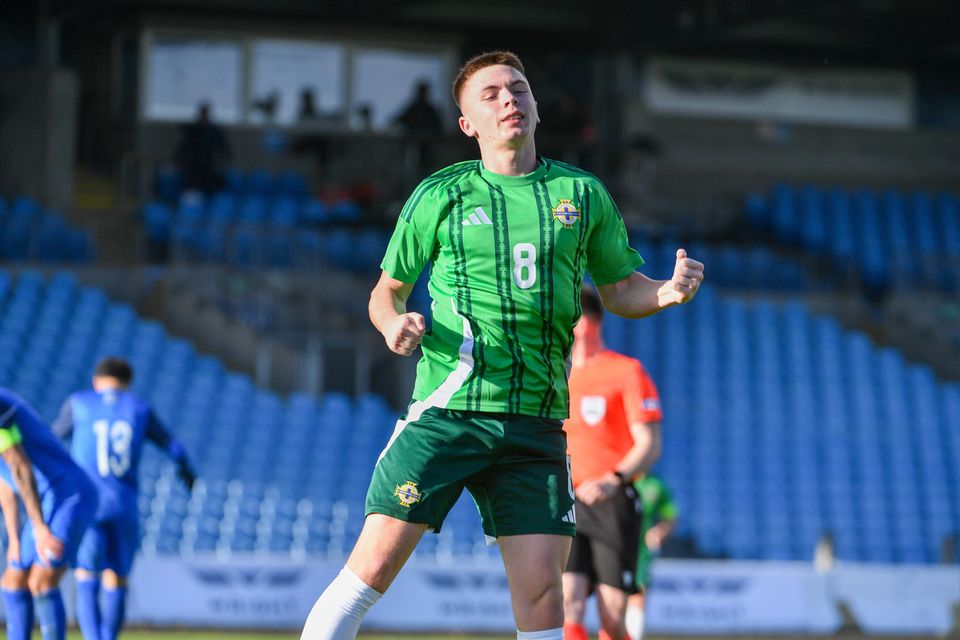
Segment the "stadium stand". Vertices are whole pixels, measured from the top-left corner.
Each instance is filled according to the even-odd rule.
[[[180,262],[221,262],[242,267],[304,268],[317,266],[326,261],[351,270],[362,270],[377,262],[388,241],[384,233],[352,228],[360,219],[363,211],[357,200],[344,193],[322,200],[310,196],[304,176],[294,172],[282,172],[273,176],[263,169],[245,173],[233,168],[225,174],[225,188],[206,197],[198,192],[182,191],[180,175],[172,168],[157,172],[154,188],[156,199],[147,203],[141,210],[149,252],[153,257],[169,257]]]
[[[20,195],[9,203],[0,196],[0,259],[13,262],[37,261],[47,263],[88,263],[95,259],[96,253],[91,232],[70,224],[56,211],[43,209],[35,199]]]
[[[937,194],[920,189],[906,194],[894,188],[880,192],[867,189],[822,188],[815,185],[796,186],[780,184],[767,194],[752,193],[746,199],[746,218],[754,228],[768,232],[781,245],[798,246],[814,255],[830,260],[834,267],[844,271],[854,265],[866,289],[876,292],[919,285],[956,293],[960,284],[960,201],[955,194],[946,192]]]
[[[660,465],[685,513],[680,529],[706,557],[808,560],[819,537],[830,532],[840,559],[910,563],[936,563],[944,539],[960,532],[960,384],[939,382],[926,367],[907,364],[895,350],[875,348],[863,333],[844,331],[834,319],[811,315],[800,303],[741,302],[706,288],[684,314],[659,315],[635,325],[611,316],[606,325],[609,346],[641,358],[659,384],[665,408],[664,455]],[[189,496],[175,480],[174,469],[160,453],[147,449],[142,465],[143,548],[145,553],[260,552],[339,556],[349,550],[359,531],[369,473],[394,424],[396,413],[378,396],[292,394],[287,399],[257,388],[248,377],[228,372],[218,360],[198,354],[188,341],[169,336],[159,323],[139,318],[129,305],[110,301],[102,290],[80,286],[73,275],[61,272],[48,279],[28,269],[15,276],[0,271],[0,376],[52,418],[66,394],[87,384],[92,363],[106,353],[127,355],[138,373],[133,390],[151,400],[194,457],[201,478]],[[426,537],[415,553],[435,558],[497,553],[484,543],[476,510],[465,496],[454,508],[439,535]]]

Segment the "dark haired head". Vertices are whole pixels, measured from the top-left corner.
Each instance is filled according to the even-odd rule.
[[[94,377],[110,377],[115,379],[123,385],[129,385],[133,377],[133,370],[129,363],[124,359],[117,357],[105,357],[96,366],[94,372]]]
[[[580,299],[581,303],[582,315],[587,316],[597,322],[602,321],[604,312],[603,304],[599,295],[594,287],[590,285],[584,284],[581,289]]]

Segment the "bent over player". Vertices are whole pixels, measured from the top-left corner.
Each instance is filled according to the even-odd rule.
[[[412,401],[375,466],[367,496],[365,524],[345,567],[315,603],[301,635],[306,640],[352,640],[366,612],[386,591],[426,530],[437,531],[464,488],[470,491],[480,511],[485,535],[499,543],[507,574],[519,639],[561,640],[563,620],[561,576],[576,527],[562,422],[569,410],[565,363],[573,344],[572,330],[580,314],[579,290],[586,271],[600,287],[605,306],[616,314],[639,318],[692,299],[701,283],[703,267],[680,250],[672,279],[657,282],[635,272],[644,260],[629,246],[624,224],[608,192],[596,177],[578,168],[537,156],[534,135],[540,116],[520,59],[510,52],[493,52],[470,59],[456,76],[452,93],[461,111],[459,129],[479,143],[481,159],[454,164],[422,181],[402,209],[369,304],[370,317],[392,351],[407,356],[423,343]],[[433,322],[428,331],[423,315],[406,311],[406,301],[421,271],[432,261],[428,287],[433,301]]]
[[[66,617],[59,583],[68,566],[74,563],[79,543],[96,511],[97,497],[92,483],[72,459],[37,412],[22,398],[8,389],[0,388],[0,453],[3,459],[0,474],[8,485],[16,489],[24,505],[28,521],[19,539],[20,553],[19,561],[13,561],[4,576],[4,599],[7,609],[7,627],[9,640],[25,640],[30,637],[34,604],[43,640],[63,640],[66,636]],[[5,514],[9,498],[4,501]],[[27,589],[33,597],[32,604]]]
[[[570,379],[570,418],[565,422],[578,517],[577,532],[563,577],[566,640],[588,640],[583,624],[586,598],[595,590],[601,625],[600,640],[622,640],[626,634],[624,617],[628,596],[637,592],[634,571],[637,565],[638,542],[641,532],[641,505],[632,483],[635,477],[646,472],[660,455],[662,413],[656,388],[640,362],[605,348],[601,333],[603,310],[600,299],[592,287],[584,286],[581,293],[582,315],[574,330],[575,338]]]
[[[85,640],[115,640],[123,624],[127,581],[139,543],[138,499],[138,470],[145,442],[150,441],[165,451],[177,463],[179,476],[188,488],[192,487],[194,475],[184,448],[160,422],[149,405],[128,391],[133,375],[131,366],[122,358],[108,357],[96,364],[92,382],[93,389],[72,394],[64,403],[52,429],[63,439],[72,438],[72,456],[93,480],[99,497],[99,504],[94,521],[84,536],[79,549],[75,573],[77,589],[77,620]],[[101,580],[104,594],[104,605],[101,612],[99,600]]]

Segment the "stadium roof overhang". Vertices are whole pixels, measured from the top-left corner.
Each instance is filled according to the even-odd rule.
[[[361,0],[354,2],[294,0],[43,0],[33,5],[38,15],[66,21],[110,14],[118,18],[147,13],[190,17],[268,18],[274,22],[310,20],[352,28],[438,29],[480,47],[507,45],[578,50],[654,52],[722,57],[743,57],[802,62],[827,59],[842,63],[897,65],[937,64],[960,59],[960,2],[947,0],[575,0],[547,2],[536,0]]]

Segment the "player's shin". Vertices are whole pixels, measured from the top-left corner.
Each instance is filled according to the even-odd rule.
[[[40,624],[42,640],[66,640],[66,615],[60,589],[56,588],[43,592],[35,597],[36,614]]]
[[[122,627],[125,615],[125,604],[127,592],[126,587],[104,588],[104,604],[100,635],[100,640],[116,640]]]
[[[382,595],[367,585],[351,570],[345,566],[340,573],[317,600],[310,613],[302,631],[301,640],[355,640],[365,613],[380,599]]]
[[[101,620],[99,604],[100,581],[97,577],[87,578],[78,578],[76,580],[76,612],[77,622],[84,640],[99,640]]]
[[[18,589],[14,590],[2,589],[6,613],[6,623],[7,639],[12,640],[29,640],[31,633],[34,619],[33,598],[28,589]]]

